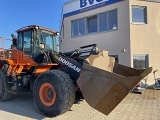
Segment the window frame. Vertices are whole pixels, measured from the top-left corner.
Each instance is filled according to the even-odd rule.
[[[86,27],[85,27],[87,31],[87,34],[97,33],[98,31],[98,14],[94,15],[86,17]],[[91,18],[96,18],[96,31],[93,31],[89,32],[89,18],[91,21],[91,19],[94,20]],[[94,21],[92,21],[92,22],[93,22]]]
[[[108,11],[100,13],[99,13],[98,17],[99,15],[98,28],[99,32],[105,32],[108,31],[108,15]],[[107,18],[106,17],[107,20],[105,24],[107,25],[106,28],[107,30],[104,30],[100,29],[101,24],[100,26],[100,19],[102,18],[100,18],[102,14],[104,15],[105,14]],[[102,31],[100,31],[100,30],[101,30]]]
[[[33,31],[31,30],[27,31],[24,31],[23,34],[23,52],[26,53],[32,54],[32,45],[33,35]],[[25,43],[25,33],[30,33],[30,37],[29,35],[30,39],[30,42],[28,43]],[[29,47],[25,47],[27,46],[29,46]],[[26,49],[29,48],[29,50]],[[26,46],[24,45],[26,44]],[[26,36],[26,38],[27,38],[27,37]]]
[[[111,9],[113,10],[109,10],[108,13],[108,30],[107,31],[119,30],[118,29],[118,9]],[[114,27],[113,25],[112,29],[109,28],[110,24],[109,17],[110,19],[109,14],[110,12],[114,12],[112,11],[116,11],[116,19],[117,17],[116,22],[117,25],[115,29],[113,29]]]
[[[75,20],[71,20],[71,37],[75,37],[85,35],[86,33],[86,28],[85,30],[86,24],[86,18],[84,17],[82,18],[80,18]],[[73,22],[79,22],[77,23],[78,25],[77,30],[78,28],[78,33],[80,33],[80,29],[79,24],[80,24],[80,20],[81,20],[84,19],[84,34],[80,34],[74,35],[73,32],[74,25],[73,27]]]
[[[23,33],[19,33],[18,36],[17,42],[17,46],[18,50],[24,51],[23,50]]]
[[[133,54],[133,68],[140,69],[144,69],[149,68],[149,54]],[[135,58],[139,58],[137,57],[141,57],[141,58],[143,61],[142,57],[146,58],[145,59],[145,63],[144,61],[145,65],[146,66],[142,68],[138,67],[135,67],[135,63],[134,65],[135,61],[134,63]]]
[[[109,10],[99,13],[88,16],[85,16],[85,17],[72,20],[71,21],[71,37],[77,37],[91,34],[95,34],[98,33],[96,34],[106,32],[117,31],[118,29],[118,8],[114,8],[114,9]],[[84,34],[79,34],[81,35],[77,34],[75,35],[73,34],[74,30],[73,22],[75,22],[80,20],[83,19],[84,19]],[[109,29],[109,17],[108,16],[109,12],[113,12],[111,11],[116,11],[116,25],[117,25],[115,29],[111,28],[113,29]],[[94,16],[96,16],[97,21],[96,19],[97,27],[96,25],[97,29],[96,27],[97,30],[93,32],[89,32],[88,23],[88,18],[93,17]],[[100,31],[100,14],[105,14],[106,12],[107,16],[107,22],[106,20],[107,24],[106,22],[107,28],[107,30],[104,30]],[[78,30],[79,32],[79,28],[78,26]]]
[[[148,19],[147,14],[148,13],[147,10],[147,6],[146,6],[132,5],[131,8],[131,12],[132,16],[131,21],[132,19],[132,24],[147,24],[148,23]],[[133,8],[136,8],[143,9],[143,18],[144,16],[143,22],[139,21],[134,21],[133,16],[134,18],[133,13]]]

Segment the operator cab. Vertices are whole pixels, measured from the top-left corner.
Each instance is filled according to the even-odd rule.
[[[57,51],[57,48],[56,37],[58,33],[59,32],[55,31],[42,27],[36,25],[32,25],[30,26],[24,27],[16,31],[18,35],[17,38],[18,38],[15,44],[14,42],[12,43],[17,45],[15,45],[17,49],[23,51],[25,54],[30,55],[34,58],[35,57],[41,53],[42,46],[44,50],[52,50]]]

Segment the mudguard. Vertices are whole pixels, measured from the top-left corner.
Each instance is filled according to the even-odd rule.
[[[106,51],[102,51],[97,55],[92,55],[87,58],[85,63],[83,64],[80,76],[77,81],[77,83],[87,103],[92,107],[106,115],[107,115],[121,102],[136,85],[145,77],[149,74],[151,73],[152,69],[151,67],[147,69],[138,70],[125,66],[118,64],[113,57],[111,57],[107,56],[107,52]]]

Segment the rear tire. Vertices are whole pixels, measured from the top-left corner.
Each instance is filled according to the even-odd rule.
[[[37,107],[40,111],[40,112],[48,117],[54,117],[58,115],[62,114],[69,110],[73,104],[75,100],[75,90],[73,82],[70,78],[68,74],[67,74],[62,71],[56,70],[51,70],[46,72],[45,72],[38,76],[36,80],[35,81],[33,89],[33,94],[34,102]]]
[[[0,71],[0,101],[4,101],[8,100],[12,98],[13,94],[12,94],[8,92],[9,88],[8,86],[8,82],[7,82],[9,78],[10,77],[6,76],[6,68],[2,69]]]

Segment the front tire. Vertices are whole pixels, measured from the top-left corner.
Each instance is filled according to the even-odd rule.
[[[49,71],[48,71],[39,75],[35,81],[33,89],[33,96],[35,104],[42,114],[43,114],[49,117],[54,117],[58,115],[62,114],[70,109],[73,104],[75,100],[75,90],[73,82],[70,78],[68,74],[64,73],[63,71],[57,70],[51,70]]]

